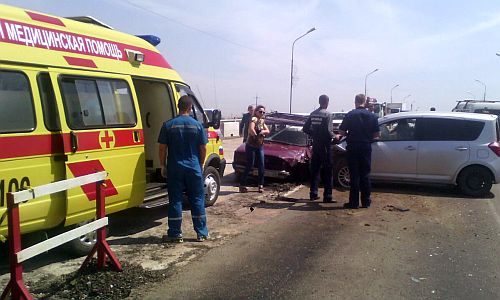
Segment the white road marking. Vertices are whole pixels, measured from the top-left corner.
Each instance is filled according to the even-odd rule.
[[[500,216],[497,211],[495,205],[494,207],[493,201],[489,201],[488,203],[490,207],[499,228],[500,228]]]
[[[300,186],[296,186],[294,189],[290,190],[283,195],[284,197],[288,197],[289,195],[294,193],[300,189],[300,188],[304,186],[302,185],[298,185]]]

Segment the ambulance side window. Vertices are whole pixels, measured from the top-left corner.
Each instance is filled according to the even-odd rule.
[[[38,87],[42,104],[43,115],[46,128],[51,131],[60,131],[61,129],[60,120],[55,97],[53,86],[50,77],[48,73],[40,73],[37,79],[38,83]]]
[[[195,97],[194,99],[193,106],[193,110],[191,113],[192,116],[194,114],[195,119],[196,119],[201,123],[203,124],[206,123],[204,112],[201,108],[196,99]]]
[[[36,128],[35,116],[30,86],[28,79],[24,74],[16,72],[0,71],[0,133],[27,132],[32,131]]]
[[[60,82],[62,90],[64,103],[68,124],[71,129],[86,129],[108,127],[131,127],[136,125],[136,116],[132,98],[127,82],[122,80],[108,79],[97,79],[79,78],[63,77]]]
[[[194,100],[193,104],[193,108],[191,112],[190,113],[191,116],[204,125],[207,121],[204,112],[193,93],[187,86],[179,85],[179,84],[175,86],[177,90],[181,96],[181,97],[185,95],[190,95],[193,99]]]

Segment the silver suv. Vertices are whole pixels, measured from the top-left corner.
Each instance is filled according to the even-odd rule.
[[[483,196],[489,192],[493,183],[500,182],[500,129],[497,115],[454,112],[447,113],[435,112],[409,112],[393,114],[379,119],[379,125],[381,132],[381,138],[372,144],[372,162],[371,179],[376,181],[451,184],[459,186],[463,193],[472,196]],[[334,176],[336,183],[345,188],[349,188],[349,173],[345,156],[345,142],[336,146]]]

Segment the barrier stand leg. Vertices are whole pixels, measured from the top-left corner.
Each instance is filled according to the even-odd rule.
[[[83,263],[81,268],[88,264],[91,259],[97,251],[97,260],[98,269],[104,269],[107,257],[110,261],[110,262],[114,267],[117,271],[122,271],[122,267],[114,253],[109,246],[106,240],[106,234],[105,227],[97,229],[97,240],[96,244]],[[105,216],[105,209],[104,186],[104,181],[96,182],[96,215],[97,219],[104,218]]]
[[[17,262],[17,253],[22,250],[21,247],[20,219],[19,214],[19,204],[15,204],[13,195],[9,192],[7,195],[8,222],[9,242],[10,281],[0,297],[1,300],[6,299],[10,292],[12,299],[33,299],[23,281],[22,273],[23,269],[21,264]]]

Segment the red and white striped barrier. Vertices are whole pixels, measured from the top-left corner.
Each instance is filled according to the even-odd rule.
[[[105,200],[103,188],[107,174],[105,171],[96,173],[57,182],[17,192],[7,193],[7,200],[8,226],[9,242],[10,280],[0,297],[3,300],[10,294],[12,299],[33,299],[23,281],[22,273],[23,271],[22,262],[33,257],[74,239],[89,232],[97,230],[97,240],[96,244],[83,263],[81,268],[87,265],[97,251],[97,263],[98,269],[104,268],[107,257],[112,266],[118,271],[122,271],[122,267],[106,241],[106,234],[105,227],[108,223],[108,219],[105,215]],[[19,203],[28,201],[38,197],[51,194],[73,188],[96,182],[96,220],[92,222],[61,234],[25,249],[21,248],[21,239],[19,209]]]

